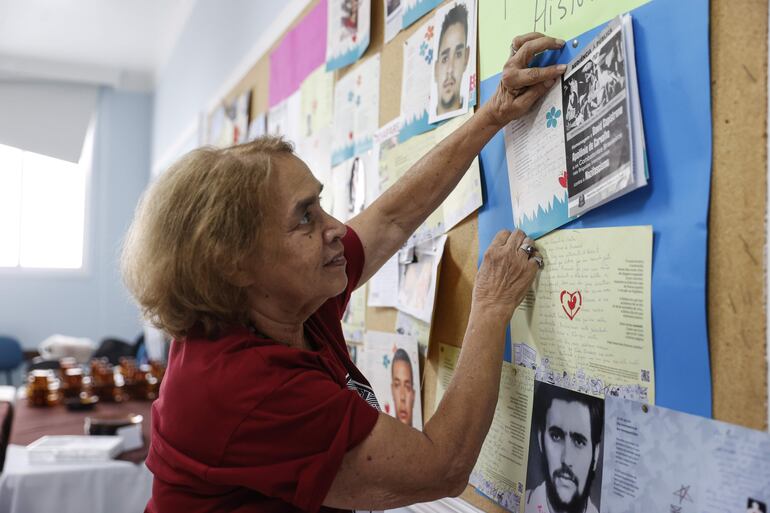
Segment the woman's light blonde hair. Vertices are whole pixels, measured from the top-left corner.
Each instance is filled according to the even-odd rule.
[[[246,290],[231,283],[231,276],[256,249],[264,212],[267,184],[273,165],[273,157],[293,153],[292,145],[280,137],[266,136],[244,144],[222,149],[204,147],[186,154],[155,181],[142,196],[125,240],[121,260],[121,266],[124,282],[140,306],[145,317],[159,328],[178,339],[186,337],[194,326],[200,326],[208,337],[215,337],[225,326],[248,323]]]

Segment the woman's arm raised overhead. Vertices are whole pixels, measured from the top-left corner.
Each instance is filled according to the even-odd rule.
[[[408,238],[443,201],[455,187],[486,143],[506,124],[526,113],[531,107],[555,82],[564,70],[564,65],[528,68],[535,55],[544,51],[562,48],[564,42],[538,33],[533,33],[515,38],[512,45],[516,50],[505,64],[500,84],[494,96],[486,103],[465,123],[425,155],[401,178],[369,207],[349,222],[362,241],[365,253],[365,264],[360,284],[364,283],[405,243]]]

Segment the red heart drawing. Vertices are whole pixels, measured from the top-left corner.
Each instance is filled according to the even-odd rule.
[[[558,178],[559,183],[562,187],[566,189],[567,187],[567,173],[565,170],[562,175]]]
[[[563,289],[560,296],[561,306],[570,320],[573,320],[582,306],[582,296],[580,292],[581,291],[569,292]],[[567,299],[565,303],[565,296],[567,296]]]

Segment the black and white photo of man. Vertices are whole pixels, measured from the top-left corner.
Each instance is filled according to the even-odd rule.
[[[535,382],[534,400],[530,440],[530,451],[524,513],[598,513],[601,484],[601,448],[604,406],[602,399],[541,382]]]

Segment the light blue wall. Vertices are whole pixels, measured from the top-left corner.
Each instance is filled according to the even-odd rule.
[[[54,333],[91,338],[97,343],[109,335],[133,341],[141,330],[138,310],[130,301],[119,277],[118,258],[120,243],[131,218],[140,194],[147,185],[150,173],[152,109],[152,94],[119,92],[103,88],[98,101],[87,230],[87,248],[88,268],[85,274],[53,275],[49,273],[0,274],[0,332],[18,337],[25,348],[35,348],[39,342]]]
[[[289,2],[285,0],[198,0],[193,7],[186,24],[165,66],[158,75],[155,94],[153,133],[153,159],[163,158],[164,153],[198,117],[220,88],[256,44],[262,34]]]

